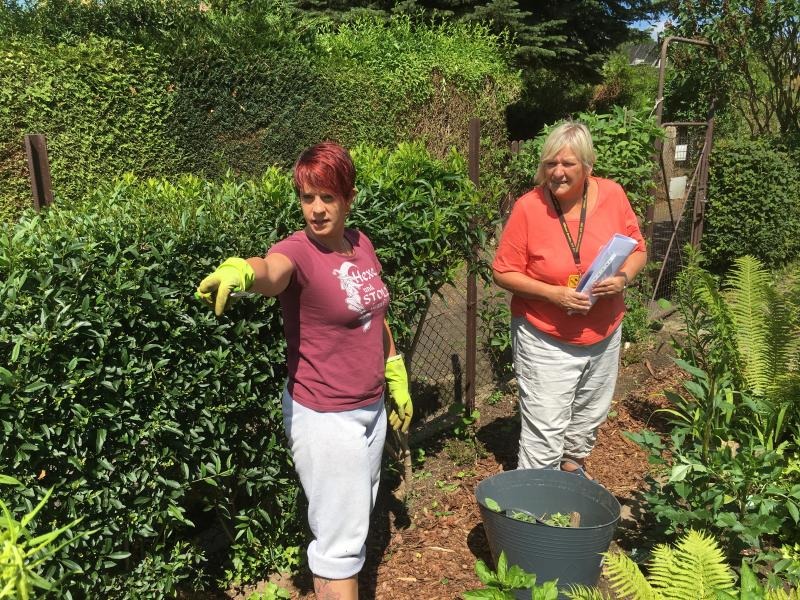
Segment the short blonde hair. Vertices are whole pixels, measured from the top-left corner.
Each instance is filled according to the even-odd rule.
[[[591,134],[585,124],[575,121],[565,121],[551,130],[546,139],[542,148],[539,164],[534,180],[537,185],[543,183],[545,179],[545,163],[551,160],[567,145],[586,168],[591,171],[596,159]]]

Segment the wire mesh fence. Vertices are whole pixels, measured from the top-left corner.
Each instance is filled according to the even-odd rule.
[[[675,288],[676,278],[684,263],[683,254],[687,243],[699,243],[701,234],[709,149],[706,141],[707,123],[664,123],[665,137],[661,152],[661,163],[656,179],[656,189],[649,243],[649,261],[659,266],[655,279],[652,299],[671,298]]]
[[[466,275],[464,274],[452,285],[445,286],[432,301],[423,325],[409,366],[412,391],[415,402],[415,414],[425,422],[438,417],[454,403],[465,404],[467,349],[466,305],[467,301]],[[477,350],[475,376],[476,398],[480,400],[489,396],[497,387],[499,372],[510,357],[488,352],[493,322],[492,315],[503,314],[507,306],[506,296],[494,284],[478,281],[478,303]],[[503,319],[502,325],[507,328],[507,319]]]

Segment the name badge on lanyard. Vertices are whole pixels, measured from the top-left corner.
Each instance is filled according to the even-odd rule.
[[[569,288],[576,289],[581,277],[581,273],[573,273],[575,274],[570,274],[568,278],[567,285]]]

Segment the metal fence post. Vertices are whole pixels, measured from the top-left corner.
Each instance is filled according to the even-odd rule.
[[[473,248],[473,255],[468,265],[467,286],[466,315],[466,363],[465,404],[467,413],[471,414],[475,408],[475,395],[477,343],[477,282],[474,267],[477,248]],[[477,188],[479,184],[480,126],[480,120],[475,118],[469,121],[469,175],[471,180]]]
[[[41,134],[26,134],[24,138],[34,209],[38,212],[42,207],[49,206],[53,203],[52,183],[45,136]]]

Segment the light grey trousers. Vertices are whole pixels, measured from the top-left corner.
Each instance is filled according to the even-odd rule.
[[[621,335],[621,326],[604,340],[586,347],[563,343],[533,327],[524,317],[514,317],[511,324],[513,361],[519,392],[519,402],[521,417],[521,433],[517,468],[559,468],[562,458],[582,459],[588,455],[594,446],[598,428],[606,419],[615,388],[618,371]]]
[[[282,401],[283,421],[295,467],[308,501],[308,522],[314,538],[307,549],[309,568],[314,575],[331,579],[344,579],[357,574],[365,562],[366,542],[371,512],[375,504],[380,478],[380,470],[386,432],[386,413],[382,399],[367,407],[341,412],[318,412],[298,404],[285,389]]]

